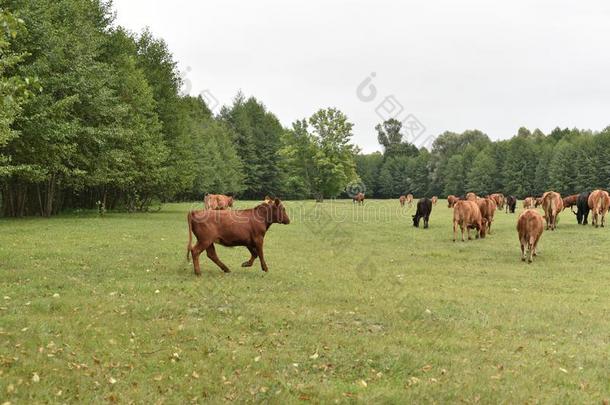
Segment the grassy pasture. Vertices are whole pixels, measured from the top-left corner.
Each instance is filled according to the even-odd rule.
[[[368,200],[363,207],[354,207],[350,201],[287,202],[292,221],[289,226],[273,225],[266,237],[266,258],[271,272],[263,274],[257,261],[250,270],[238,267],[250,256],[245,248],[217,248],[219,256],[234,272],[225,275],[203,255],[203,277],[195,277],[185,258],[187,237],[186,212],[195,205],[173,204],[156,213],[131,215],[112,213],[101,219],[93,213],[78,213],[50,219],[0,220],[0,403],[82,402],[193,403],[226,401],[283,403],[310,402],[443,403],[601,403],[610,399],[610,229],[577,226],[573,213],[563,211],[556,232],[544,232],[539,246],[540,254],[531,265],[520,262],[515,214],[497,213],[491,236],[483,240],[452,243],[451,214],[443,200],[433,208],[430,230],[412,228],[410,216],[415,208],[401,210],[397,201]],[[240,200],[239,208],[255,205]]]

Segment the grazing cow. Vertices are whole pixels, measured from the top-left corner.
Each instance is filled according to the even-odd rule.
[[[526,209],[534,208],[535,200],[533,197],[526,197],[523,203],[523,208]]]
[[[482,217],[486,220],[487,226],[487,232],[491,234],[491,227],[496,209],[496,202],[490,198],[480,199],[476,201],[477,204],[481,212]]]
[[[571,195],[564,198],[563,199],[563,209],[570,208],[576,205],[579,195],[577,194],[575,195]]]
[[[517,203],[517,199],[516,197],[511,195],[506,198],[506,213],[515,213],[515,211]]]
[[[431,199],[432,204],[435,205],[437,204],[438,198],[437,196],[433,196]]]
[[[406,198],[406,202],[409,206],[409,208],[412,204],[414,199],[414,196],[411,194],[407,194]]]
[[[218,210],[224,210],[229,208],[233,206],[234,200],[233,196],[228,196],[220,194],[207,194],[204,198],[204,203],[205,209]]]
[[[481,212],[476,202],[472,201],[459,201],[454,205],[453,222],[453,241],[455,242],[457,238],[457,227],[459,226],[461,230],[461,238],[464,242],[464,230],[466,229],[468,240],[471,240],[470,233],[470,229],[476,229],[477,231],[476,237],[484,238],[486,233],[487,224],[485,219],[482,217]]]
[[[424,227],[426,230],[429,226],[429,219],[432,209],[432,201],[427,198],[423,198],[418,201],[417,206],[416,214],[412,216],[413,220],[413,227],[419,227],[419,223],[421,218],[425,219],[424,220]]]
[[[563,209],[563,201],[560,194],[553,191],[549,191],[543,194],[541,204],[545,214],[544,216],[546,221],[546,230],[555,230],[557,222],[557,218],[559,214]]]
[[[365,198],[365,194],[361,192],[358,192],[353,198],[353,203],[358,203],[363,206]]]
[[[401,207],[404,207],[406,202],[406,196],[402,195],[399,198],[399,200]]]
[[[471,192],[470,192],[466,194],[466,200],[472,201],[476,201],[477,199],[477,195],[475,193]]]
[[[589,192],[584,192],[579,194],[576,206],[577,206],[577,212],[572,211],[576,216],[578,224],[587,225],[588,223],[588,217],[590,210],[589,206],[588,201],[590,194]]]
[[[250,267],[258,256],[263,271],[267,272],[268,268],[263,255],[263,243],[266,232],[273,223],[289,224],[290,220],[281,201],[277,199],[269,204],[263,203],[252,209],[228,211],[214,210],[190,211],[187,216],[189,237],[187,248],[187,261],[192,255],[195,275],[201,275],[199,256],[205,250],[209,258],[226,273],[230,272],[229,268],[221,262],[216,253],[214,244],[218,243],[227,247],[242,246],[247,247],[251,254],[251,258],[242,264],[242,267]],[[196,235],[197,243],[192,247],[192,234]]]
[[[501,210],[505,209],[504,208],[505,202],[505,196],[501,193],[494,193],[489,196],[489,198],[493,199],[496,204],[498,209]]]
[[[527,259],[530,264],[533,260],[533,256],[537,256],[536,250],[539,239],[543,232],[544,226],[542,215],[534,209],[528,209],[521,213],[517,222],[517,229],[519,237],[521,250],[521,260],[526,261],[526,247],[528,252],[528,256]]]
[[[534,207],[536,208],[542,205],[544,195],[541,197],[535,198],[534,201]]]
[[[448,204],[448,208],[453,208],[456,202],[460,200],[459,198],[453,195],[449,195],[447,198]]]
[[[607,191],[597,189],[599,190],[592,191],[588,199],[588,205],[592,213],[592,223],[596,228],[600,226],[601,222],[601,227],[605,227],[605,216],[607,212],[610,205],[610,197]]]

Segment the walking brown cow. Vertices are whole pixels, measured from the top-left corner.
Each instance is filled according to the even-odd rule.
[[[277,199],[270,203],[264,203],[252,209],[227,211],[217,210],[190,211],[187,216],[189,237],[187,248],[187,261],[192,255],[195,275],[201,275],[199,256],[205,250],[209,258],[226,273],[230,272],[229,268],[221,262],[216,253],[214,244],[218,243],[227,247],[242,246],[247,247],[251,254],[251,258],[242,264],[242,267],[251,267],[258,256],[263,271],[267,272],[268,268],[264,258],[263,249],[264,236],[269,228],[273,223],[289,224],[290,220],[281,201]],[[192,234],[196,235],[197,243],[192,247]]]
[[[528,197],[524,199],[523,205],[524,209],[534,208],[535,201],[534,197]]]
[[[433,196],[431,199],[432,204],[435,205],[436,205],[438,201],[438,197],[437,196]]]
[[[578,200],[579,195],[577,194],[575,195],[571,195],[564,198],[563,199],[563,209],[569,208],[576,205]]]
[[[411,194],[407,194],[406,199],[406,203],[410,206],[412,205],[414,198],[415,197]]]
[[[459,198],[453,195],[449,195],[447,198],[448,206],[448,208],[453,208],[456,202],[459,201]]]
[[[487,232],[491,234],[491,227],[496,209],[496,203],[493,199],[489,198],[481,199],[476,201],[477,204],[481,212],[482,217],[486,220],[487,226]]]
[[[498,209],[501,210],[505,209],[504,208],[505,200],[505,196],[501,193],[494,193],[489,196],[496,204]]]
[[[521,249],[521,257],[522,261],[526,261],[526,249],[527,247],[528,255],[527,259],[530,264],[534,258],[532,257],[537,255],[536,249],[538,242],[543,232],[544,226],[542,215],[534,209],[526,209],[519,217],[517,223],[517,229],[519,237]]]
[[[471,240],[470,233],[470,229],[476,229],[477,231],[476,237],[484,238],[486,234],[486,229],[487,227],[486,220],[482,217],[480,209],[475,201],[466,201],[462,200],[455,203],[453,215],[453,241],[455,242],[457,238],[457,227],[459,226],[461,230],[461,237],[464,242],[464,232],[465,228],[469,240]]]
[[[610,207],[610,197],[607,191],[597,189],[599,190],[595,190],[589,195],[588,202],[589,207],[592,212],[592,226],[599,227],[601,222],[601,227],[605,227],[605,217],[607,212]]]
[[[563,209],[563,201],[560,194],[553,191],[549,191],[543,194],[541,204],[545,214],[544,216],[546,221],[546,230],[555,230],[557,222],[557,218],[559,214]]]
[[[224,210],[229,208],[233,206],[234,201],[233,197],[220,194],[209,194],[204,197],[204,203],[205,209],[218,210]]]
[[[399,202],[402,208],[403,206],[404,208],[406,201],[406,196],[402,195],[399,198]]]
[[[353,203],[358,203],[363,206],[365,198],[365,194],[361,192],[358,192],[353,198]]]

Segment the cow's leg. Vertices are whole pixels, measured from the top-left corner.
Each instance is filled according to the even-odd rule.
[[[228,267],[219,259],[216,253],[214,244],[212,244],[206,249],[207,253],[207,256],[218,266],[226,273],[230,273],[230,271]]]
[[[541,236],[541,232],[535,239],[533,243],[533,256],[537,256],[537,245]]]
[[[195,245],[195,246],[191,248],[191,253],[193,261],[194,271],[197,276],[201,275],[200,263],[199,258],[200,258],[200,254],[205,250],[206,250],[206,245],[199,242]]]
[[[247,247],[251,254],[251,258],[247,261],[243,263],[242,262],[242,267],[250,267],[254,264],[253,263],[258,256],[257,252],[255,248],[250,246],[247,246]]]
[[[264,258],[263,249],[263,240],[261,237],[260,240],[255,241],[255,247],[258,254],[261,265],[261,269],[265,272],[268,272],[268,268]]]
[[[429,226],[429,215],[426,215],[424,218],[424,229],[427,229]]]
[[[526,242],[524,238],[522,238],[524,237],[520,238],[521,257],[521,260],[524,261],[526,260],[525,250]]]

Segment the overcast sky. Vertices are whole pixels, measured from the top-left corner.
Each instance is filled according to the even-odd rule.
[[[418,121],[426,130],[416,143],[447,130],[456,131],[478,128],[494,139],[511,137],[521,125],[549,132],[556,126],[601,129],[610,124],[610,1],[524,0],[500,2],[486,0],[380,1],[285,1],[114,0],[118,23],[134,31],[149,27],[155,35],[166,40],[187,80],[188,89],[194,96],[204,91],[209,100],[217,99],[220,104],[229,104],[238,90],[258,98],[288,127],[295,119],[307,117],[320,108],[334,106],[345,112],[354,124],[354,141],[367,152],[379,149],[374,127],[383,117],[394,116],[407,123],[413,136],[419,136]]]

